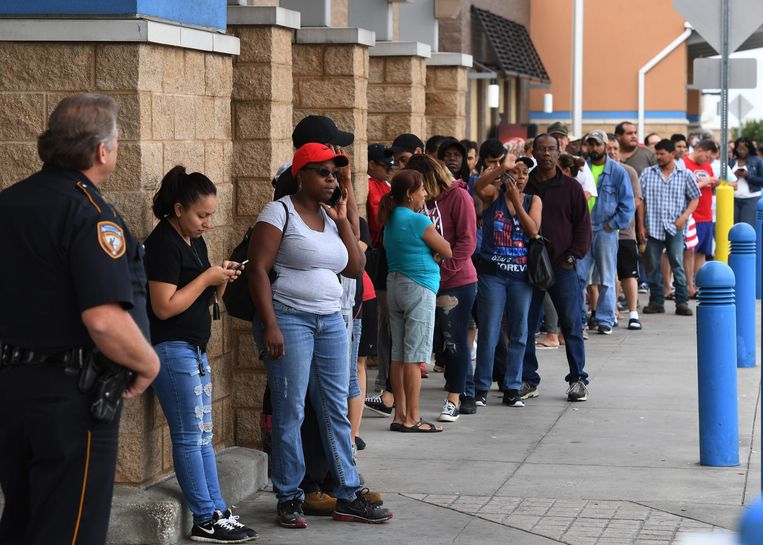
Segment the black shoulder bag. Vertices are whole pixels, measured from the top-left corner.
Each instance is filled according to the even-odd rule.
[[[255,314],[255,307],[248,288],[247,269],[246,266],[240,276],[236,281],[228,285],[223,295],[223,299],[226,308],[229,315],[236,318],[247,321],[252,321]],[[230,256],[229,260],[240,263],[246,260],[249,246],[254,226],[250,226],[240,243],[235,247]],[[286,219],[283,228],[281,237],[283,238],[289,223],[289,214],[287,205],[283,201],[279,201],[284,208],[286,215]],[[275,270],[271,269],[269,276],[271,284],[275,281],[276,277]]]
[[[528,279],[529,283],[536,288],[546,291],[555,284],[555,279],[553,268],[549,254],[548,248],[550,245],[550,241],[540,234],[529,240],[528,249],[528,261],[527,265]],[[524,208],[528,213],[532,202],[532,195],[527,195],[525,198]]]

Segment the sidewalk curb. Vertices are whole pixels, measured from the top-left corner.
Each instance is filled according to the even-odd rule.
[[[109,530],[106,542],[110,545],[144,545],[149,543],[159,545],[172,545],[182,539],[190,530],[192,523],[191,513],[185,505],[177,480],[174,476],[169,479],[143,487],[115,486]],[[239,447],[234,447],[217,453],[218,473],[223,496],[230,506],[254,494],[268,484],[267,471],[267,456],[263,452]]]

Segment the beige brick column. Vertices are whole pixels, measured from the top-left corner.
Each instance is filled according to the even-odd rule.
[[[120,143],[117,170],[103,186],[107,198],[125,218],[132,231],[143,241],[155,224],[150,208],[151,199],[164,173],[176,164],[183,164],[191,171],[202,171],[218,185],[218,204],[214,229],[205,237],[213,263],[228,255],[233,201],[233,188],[230,179],[231,140],[230,101],[232,82],[232,53],[238,52],[238,40],[229,36],[195,30],[212,44],[216,38],[220,49],[200,50],[149,42],[147,28],[173,33],[178,26],[144,21],[79,21],[70,28],[68,21],[10,20],[1,20],[0,36],[8,36],[7,25],[13,26],[15,39],[30,40],[47,35],[50,23],[56,25],[57,42],[23,41],[0,41],[0,164],[0,184],[3,188],[33,173],[41,166],[36,151],[36,138],[44,129],[49,113],[64,96],[85,91],[107,93],[119,103]],[[145,483],[172,471],[171,444],[164,416],[151,389],[147,394],[125,404],[122,420],[117,473],[117,482],[131,484]],[[216,424],[214,443],[217,448],[233,446],[231,382],[232,361],[222,322],[214,322],[208,354],[214,377],[213,413]],[[78,42],[84,36],[132,35],[134,43]]]
[[[418,42],[378,42],[376,46],[369,50],[370,59],[368,93],[368,134],[369,142],[391,144],[395,137],[403,133],[413,133],[425,140],[427,135],[425,121],[425,99],[426,59],[431,55],[429,46]]]
[[[304,28],[297,31],[293,52],[294,83],[293,98],[294,104],[293,119],[294,125],[306,115],[323,115],[332,118],[340,129],[354,133],[355,137],[353,145],[347,151],[350,156],[354,187],[361,214],[365,215],[365,205],[367,194],[367,137],[368,109],[367,94],[369,67],[368,48],[375,43],[374,33],[363,29],[351,28]]]
[[[426,76],[426,126],[428,135],[438,134],[455,137],[461,139],[465,137],[466,127],[466,103],[467,73],[472,64],[472,56],[460,53],[433,53],[430,59],[427,59]]]
[[[292,156],[292,39],[294,29],[299,27],[300,13],[276,7],[235,6],[228,9],[228,32],[240,38],[241,52],[233,64],[233,181],[235,189],[235,202],[233,218],[235,241],[240,240],[247,228],[254,223],[262,207],[273,198],[272,178],[280,164],[290,160]],[[262,407],[262,397],[267,380],[264,366],[260,360],[252,338],[251,324],[225,316],[224,323],[231,329],[230,342],[234,352],[233,409],[235,413],[235,441],[238,446],[261,447],[259,417]]]

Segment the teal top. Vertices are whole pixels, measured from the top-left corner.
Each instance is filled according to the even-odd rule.
[[[440,267],[434,260],[432,251],[423,239],[424,230],[433,225],[431,220],[425,215],[416,213],[403,206],[396,206],[384,228],[383,242],[387,257],[389,272],[397,272],[407,277],[418,284],[437,293],[440,282]]]

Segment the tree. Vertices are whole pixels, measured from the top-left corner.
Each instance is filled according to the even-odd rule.
[[[749,138],[760,144],[763,143],[763,120],[752,120],[745,122],[741,130],[741,135]],[[738,131],[739,130],[735,131],[735,136],[738,136]]]

